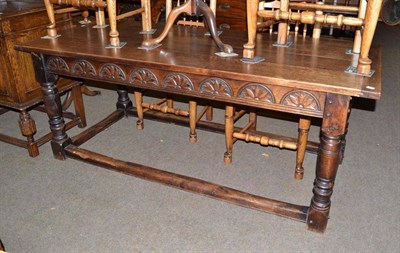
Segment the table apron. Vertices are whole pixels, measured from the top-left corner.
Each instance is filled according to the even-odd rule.
[[[234,104],[238,104],[251,107],[291,113],[313,117],[322,118],[325,104],[326,92],[313,91],[302,89],[269,84],[261,82],[248,82],[240,80],[223,78],[216,76],[210,76],[200,73],[196,74],[190,73],[185,73],[181,71],[167,70],[151,67],[142,67],[138,64],[103,63],[98,61],[55,56],[45,56],[46,70],[57,75],[105,82],[143,89],[154,90],[171,94],[175,94]]]

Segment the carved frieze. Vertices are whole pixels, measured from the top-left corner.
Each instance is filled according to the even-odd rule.
[[[271,103],[275,103],[275,99],[273,94],[268,88],[261,84],[255,83],[250,83],[241,88],[238,93],[238,97],[243,98],[259,101]]]
[[[69,68],[67,64],[62,58],[58,57],[50,57],[47,62],[46,66],[48,70],[52,71],[63,72],[69,72]]]
[[[179,89],[191,91],[195,90],[192,82],[186,75],[178,73],[170,73],[172,74],[168,74],[164,79],[162,85],[165,87]]]
[[[114,64],[108,63],[102,66],[99,72],[100,77],[105,78],[111,80],[122,80],[122,81],[126,80],[126,76],[123,70],[118,66]]]
[[[320,105],[318,100],[312,93],[305,91],[293,91],[284,95],[281,100],[281,104],[295,107],[308,109],[318,111],[320,111]]]
[[[158,80],[154,73],[147,69],[141,68],[137,69],[136,69],[131,72],[129,82],[133,84],[143,85],[152,86],[158,86]]]
[[[233,95],[232,89],[226,81],[222,79],[218,78],[208,78],[201,82],[199,86],[199,91],[202,93],[206,93],[214,95],[225,96],[232,97]]]
[[[85,60],[79,60],[73,65],[71,69],[72,73],[82,76],[96,76],[97,74],[95,70],[95,69],[91,63]]]

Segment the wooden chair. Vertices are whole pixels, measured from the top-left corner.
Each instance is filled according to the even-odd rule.
[[[261,60],[255,57],[255,41],[258,17],[271,18],[278,20],[284,20],[279,25],[277,45],[285,45],[287,42],[287,20],[299,21],[305,24],[333,24],[339,26],[346,25],[348,26],[363,27],[362,38],[360,38],[361,32],[357,32],[357,40],[361,40],[354,45],[359,45],[360,57],[356,68],[348,71],[361,75],[369,76],[373,74],[371,71],[371,61],[368,56],[379,15],[379,11],[383,0],[369,0],[365,6],[365,1],[361,0],[359,7],[332,5],[305,3],[293,3],[288,0],[281,0],[279,9],[275,10],[259,10],[259,0],[247,0],[248,42],[244,45],[243,56],[243,60],[249,62],[256,60]],[[352,12],[358,14],[357,17],[351,17],[340,14],[323,14],[323,11],[346,12]],[[289,9],[294,9],[305,10],[301,12],[293,12]],[[358,51],[357,46],[354,51]],[[364,8],[366,10],[364,15]]]
[[[323,14],[320,8],[313,14],[308,10],[318,7],[327,10],[354,12],[359,12],[357,18],[349,18],[353,23],[360,22],[365,15],[366,5],[366,0],[361,0],[359,8],[355,7],[326,6],[320,3],[316,5],[312,4],[295,2],[289,4],[289,1],[277,1],[267,2],[261,1],[258,6],[258,18],[248,14],[248,18],[251,17],[254,19],[249,22],[249,41],[244,47],[244,57],[249,53],[252,61],[256,62],[263,59],[255,59],[254,53],[255,31],[250,29],[250,24],[254,28],[259,24],[258,28],[263,28],[268,27],[271,34],[273,31],[272,27],[276,23],[276,19],[284,19],[278,25],[277,40],[273,45],[287,47],[292,43],[287,39],[290,32],[290,26],[289,21],[294,21],[294,36],[299,36],[299,22],[305,22],[303,29],[302,36],[306,36],[307,24],[314,24],[312,35],[313,38],[319,38],[321,33],[322,23],[329,23],[325,20],[332,19],[336,20],[336,24],[348,23],[343,16],[339,15],[335,17]],[[272,139],[265,136],[258,136],[247,133],[248,130],[256,130],[256,113],[250,111],[249,118],[249,123],[238,132],[233,132],[233,123],[246,113],[242,111],[235,115],[235,108],[231,106],[226,106],[226,140],[227,150],[224,156],[225,163],[230,163],[232,160],[232,150],[234,142],[239,139],[258,143],[265,145],[277,146],[283,148],[297,150],[296,159],[296,164],[294,176],[297,179],[302,179],[304,174],[303,163],[308,139],[308,135],[311,124],[310,118],[306,117],[299,117],[298,138],[297,142],[293,142],[280,139]],[[361,32],[356,30],[352,53],[360,52],[361,42]],[[248,10],[254,8],[257,1],[248,1],[252,6],[248,6]],[[281,17],[280,13],[286,13],[286,16]],[[313,22],[308,20],[314,18]],[[263,13],[271,13],[267,15]]]
[[[48,133],[38,138],[34,137],[37,131],[35,120],[29,113],[32,109],[41,112],[45,112],[42,99],[40,99],[31,102],[22,108],[17,108],[13,106],[6,107],[0,106],[0,115],[4,114],[10,111],[19,112],[19,118],[18,122],[21,133],[27,140],[22,140],[19,138],[0,133],[0,141],[2,141],[19,147],[26,148],[30,157],[35,157],[39,155],[39,147],[48,142],[52,139],[52,132]],[[58,82],[59,86],[64,87],[60,90],[60,94],[65,95],[65,99],[62,105],[63,116],[69,120],[66,124],[66,131],[76,126],[83,128],[87,126],[82,93],[82,84],[79,82],[71,82],[71,80],[61,78]],[[67,111],[70,106],[73,102],[75,113]]]
[[[75,9],[95,9],[96,17],[96,24],[95,28],[104,28],[106,25],[104,11],[107,8],[110,27],[110,44],[106,47],[119,48],[123,47],[126,43],[119,40],[119,34],[117,30],[117,21],[134,15],[141,14],[142,16],[142,27],[143,31],[140,33],[154,33],[151,22],[151,11],[150,0],[141,0],[141,8],[119,15],[117,15],[116,4],[116,0],[105,0],[107,1],[97,0],[78,1],[72,0],[44,0],[50,22],[50,24],[47,28],[47,35],[45,38],[53,39],[58,37],[58,36],[55,24],[54,5],[71,6],[67,11],[72,11]]]

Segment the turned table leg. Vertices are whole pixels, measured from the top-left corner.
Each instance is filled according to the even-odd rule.
[[[51,143],[53,154],[56,159],[64,160],[66,159],[65,152],[64,148],[73,142],[71,140],[66,133],[66,128],[65,121],[63,117],[63,110],[58,89],[57,90],[56,84],[57,76],[48,72],[47,71],[43,55],[39,56],[33,55],[35,57],[32,57],[34,63],[35,69],[35,74],[36,80],[40,83],[42,92],[43,100],[46,112],[49,118],[50,129],[53,135]]]
[[[320,143],[316,167],[316,178],[314,182],[313,195],[307,217],[307,221],[308,229],[314,231],[322,233],[326,229],[331,203],[331,196],[333,192],[334,183],[340,160],[343,136],[345,132],[349,107],[350,97],[341,95],[327,94],[323,120],[321,128]]]
[[[133,104],[128,95],[128,93],[125,87],[123,86],[118,85],[117,88],[118,99],[116,105],[117,109],[121,109],[125,111],[125,113],[128,109],[132,109],[133,108]]]

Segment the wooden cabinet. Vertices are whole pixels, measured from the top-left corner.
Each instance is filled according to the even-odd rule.
[[[25,108],[30,106],[41,97],[40,85],[35,80],[33,65],[30,54],[19,52],[14,49],[14,45],[29,41],[40,37],[46,35],[46,25],[50,24],[42,1],[38,2],[0,1],[0,38],[0,57],[1,63],[0,70],[0,104],[9,107],[17,109]],[[57,15],[57,27],[61,27],[71,26],[71,19],[69,14]]]
[[[23,141],[6,135],[0,134],[0,140],[19,146],[27,148],[31,156],[38,156],[38,145],[44,144],[44,140],[35,141],[33,137],[36,131],[35,122],[29,115],[28,111],[42,102],[40,85],[36,82],[35,77],[32,59],[30,54],[21,52],[15,50],[14,46],[46,35],[46,26],[50,23],[42,0],[34,1],[18,1],[0,0],[0,115],[10,110],[20,112],[20,120],[19,124],[23,135],[27,137],[28,141]],[[72,89],[80,89],[80,83],[63,78],[57,86],[60,91],[66,91]],[[56,15],[57,28],[62,29],[72,26],[72,21],[69,14]],[[80,116],[84,118],[83,108],[78,108]],[[75,94],[73,98],[79,97],[79,92],[71,92]]]

